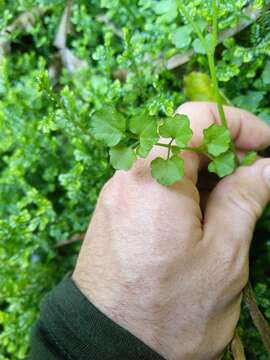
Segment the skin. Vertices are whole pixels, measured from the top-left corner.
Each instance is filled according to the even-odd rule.
[[[73,279],[85,296],[110,318],[128,330],[168,360],[201,360],[220,359],[225,348],[232,338],[239,316],[242,291],[248,280],[248,259],[250,244],[255,225],[270,197],[270,159],[259,159],[251,166],[239,168],[234,174],[218,181],[204,172],[208,161],[197,154],[185,153],[185,178],[171,187],[164,187],[152,179],[149,166],[151,159],[157,156],[166,156],[166,149],[155,148],[148,159],[138,161],[130,172],[117,171],[102,190],[73,274]],[[224,107],[233,139],[240,154],[248,150],[260,150],[270,145],[270,128],[253,115],[240,109]],[[189,115],[194,135],[190,146],[197,146],[202,142],[202,130],[215,122],[220,123],[215,104],[202,102],[191,102],[181,106],[176,112]]]

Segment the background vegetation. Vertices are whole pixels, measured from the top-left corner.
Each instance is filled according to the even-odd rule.
[[[92,138],[89,129],[91,114],[105,103],[114,105],[130,116],[140,106],[152,114],[171,115],[176,106],[189,99],[213,100],[213,91],[207,76],[207,63],[200,43],[191,29],[177,11],[174,0],[76,0],[72,1],[54,0],[0,0],[0,263],[0,359],[22,359],[27,355],[29,330],[36,318],[41,297],[73,267],[79,247],[79,241],[85,231],[100,188],[112,173],[106,150]],[[217,61],[217,72],[224,97],[234,105],[248,109],[270,123],[270,25],[269,2],[265,0],[221,0],[219,7],[219,26],[220,34]],[[266,317],[270,320],[270,209],[267,209],[256,230],[251,255],[251,278],[260,308]],[[247,312],[244,307],[238,332],[245,346],[247,359],[264,360],[268,358]],[[186,1],[189,11],[203,30],[209,27],[211,17],[209,1],[201,0]],[[232,358],[228,351],[227,358]]]

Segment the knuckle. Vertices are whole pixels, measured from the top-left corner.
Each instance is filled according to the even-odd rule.
[[[229,202],[241,212],[244,213],[249,216],[252,220],[257,219],[259,218],[262,212],[262,208],[257,198],[248,190],[248,191],[244,188],[239,186],[237,190],[238,191],[233,191],[227,192],[227,198]]]
[[[177,108],[176,113],[183,112],[184,112],[193,108],[193,107],[196,103],[197,102],[189,101],[187,102],[186,102],[182,104]]]
[[[103,205],[108,206],[108,207],[113,206],[118,203],[119,203],[119,199],[122,195],[123,197],[123,192],[125,185],[127,176],[128,176],[125,172],[121,171],[116,171],[113,177],[106,182],[102,189],[100,193],[100,198],[99,198]]]
[[[187,101],[179,106],[176,111],[176,113],[183,112],[190,112],[191,109],[192,111],[201,109],[202,110],[206,110],[211,111],[211,106],[213,103],[205,101]]]
[[[133,167],[130,172],[130,175],[136,180],[144,180],[150,177],[150,168],[149,164],[146,164],[146,161],[142,159],[138,159]]]

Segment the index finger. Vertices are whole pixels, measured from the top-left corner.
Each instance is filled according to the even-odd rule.
[[[249,112],[244,110],[230,106],[224,106],[224,111],[231,134],[233,140],[237,149],[246,150],[261,150],[270,145],[270,127],[256,116]],[[189,146],[200,146],[203,140],[203,130],[207,128],[214,123],[219,124],[221,123],[216,103],[206,102],[187,102],[179,107],[176,111],[176,114],[183,114],[188,116],[190,120],[190,125],[193,131],[193,136]],[[198,155],[193,158],[193,162],[189,164],[187,173],[186,175],[196,183],[198,174],[200,168],[204,167],[208,159],[203,156]]]

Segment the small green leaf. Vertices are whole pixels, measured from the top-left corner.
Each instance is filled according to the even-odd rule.
[[[235,155],[232,151],[228,151],[214,159],[208,166],[208,171],[217,174],[220,178],[224,177],[233,173],[236,167]]]
[[[175,2],[172,0],[162,0],[158,2],[157,1],[154,7],[154,9],[155,13],[159,15],[164,14],[176,8]]]
[[[214,124],[212,124],[212,125],[203,131],[204,137],[204,145],[206,146],[208,153],[214,156],[218,156],[224,153],[229,149],[231,141],[230,133],[228,129],[222,125]]]
[[[202,54],[206,54],[205,48],[204,47],[200,39],[198,38],[196,38],[193,42],[193,44],[192,45],[195,52],[195,53]],[[205,38],[205,40],[207,44],[209,49],[211,49],[212,34],[207,34]]]
[[[162,137],[175,139],[177,145],[181,148],[185,148],[192,137],[193,133],[190,127],[190,122],[187,116],[185,115],[180,115],[178,114],[173,117],[167,119],[164,123],[164,124],[160,126],[159,131],[159,132]]]
[[[270,124],[270,111],[268,109],[264,109],[264,111],[263,111],[258,115],[259,117],[260,118],[267,123]]]
[[[190,44],[191,40],[192,27],[189,25],[185,25],[176,29],[172,35],[172,41],[176,48],[184,48],[188,46]]]
[[[151,173],[154,178],[161,184],[167,186],[169,186],[178,181],[181,180],[184,175],[184,161],[178,156],[174,156],[167,160],[161,158],[157,158],[151,162]]]
[[[158,19],[158,23],[168,23],[172,21],[176,18],[178,13],[176,3],[174,0],[164,0],[160,1],[156,1],[154,6],[153,8],[156,14],[161,16]]]
[[[241,165],[247,166],[252,164],[256,159],[257,157],[257,153],[255,151],[251,151],[247,153],[246,153],[242,160],[241,161]]]
[[[208,25],[207,21],[203,20],[198,20],[196,23],[198,26],[201,32],[205,32],[204,31],[207,27]]]
[[[269,85],[270,83],[270,61],[267,61],[264,69],[262,74],[262,78],[263,82],[265,85]]]
[[[106,145],[110,147],[117,145],[121,140],[123,138],[126,127],[126,121],[123,115],[119,113],[113,108],[109,106],[107,106],[102,109],[94,113],[91,119],[91,123],[90,125],[94,138],[101,141]]]
[[[146,157],[154,145],[157,143],[158,139],[157,126],[157,122],[151,117],[147,114],[141,114],[132,117],[129,122],[129,128],[131,132],[139,136],[140,145],[138,147],[136,151],[138,155],[144,158]]]
[[[239,107],[242,108],[243,108],[251,112],[257,112],[257,111],[260,106],[261,101],[263,100],[264,96],[267,93],[264,91],[248,91],[247,94],[237,96],[234,100],[234,104]]]
[[[119,145],[110,149],[110,162],[114,169],[127,171],[132,168],[134,161],[135,163],[136,157],[135,152],[129,147],[127,147],[123,145]]]

